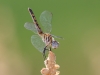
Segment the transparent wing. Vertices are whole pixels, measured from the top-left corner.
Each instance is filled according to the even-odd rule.
[[[27,30],[31,30],[33,32],[37,34],[37,31],[35,27],[34,23],[32,23],[26,22],[24,25],[24,26]]]
[[[39,50],[42,54],[45,46],[45,45],[42,40],[38,35],[32,35],[31,40],[32,45],[38,50]]]
[[[40,21],[42,25],[44,28],[44,32],[50,33],[52,28],[51,26],[52,14],[52,13],[48,11],[45,11],[41,13],[40,17]]]
[[[52,35],[54,38],[63,39],[65,39],[63,37]]]

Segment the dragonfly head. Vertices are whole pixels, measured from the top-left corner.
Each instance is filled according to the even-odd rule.
[[[52,41],[52,48],[54,49],[58,48],[59,44],[60,43],[56,41]]]

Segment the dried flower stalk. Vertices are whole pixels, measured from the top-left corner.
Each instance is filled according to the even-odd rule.
[[[60,71],[57,71],[57,68],[58,70],[60,66],[57,64],[56,63],[56,57],[54,53],[50,51],[49,52],[47,59],[44,61],[44,63],[46,67],[47,68],[42,68],[41,73],[43,75],[59,75]]]

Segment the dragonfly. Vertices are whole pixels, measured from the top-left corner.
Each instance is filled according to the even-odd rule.
[[[52,17],[52,13],[48,11],[43,11],[40,16],[40,21],[44,29],[44,33],[38,23],[34,14],[31,8],[28,8],[28,10],[32,18],[33,22],[32,23],[28,22],[25,23],[24,26],[27,30],[30,30],[36,34],[38,35],[32,35],[31,38],[31,42],[34,47],[42,53],[43,53],[44,60],[46,58],[45,51],[47,50],[51,51],[51,48],[55,49],[59,47],[59,42],[58,42],[53,38],[62,38],[51,34],[50,33],[52,29],[51,25],[52,27],[51,23]]]

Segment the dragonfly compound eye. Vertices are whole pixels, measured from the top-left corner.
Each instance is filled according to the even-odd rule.
[[[59,44],[57,41],[52,41],[52,48],[54,49],[58,48]]]

